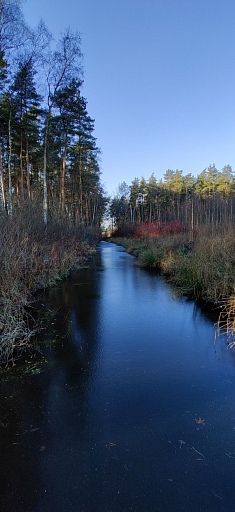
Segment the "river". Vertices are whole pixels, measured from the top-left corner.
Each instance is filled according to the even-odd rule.
[[[0,510],[4,512],[190,512],[235,512],[234,474],[235,466],[235,353],[228,350],[224,339],[220,338],[214,343],[215,330],[213,316],[187,299],[178,297],[160,275],[134,266],[136,261],[121,248],[106,242],[101,242],[91,268],[79,271],[77,276],[65,281],[41,296],[42,308],[53,312],[50,324],[42,333],[47,361],[39,368],[17,373],[13,381],[2,375],[0,400],[1,406],[0,431],[1,435]]]

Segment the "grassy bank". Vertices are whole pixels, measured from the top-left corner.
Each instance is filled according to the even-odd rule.
[[[167,234],[156,238],[135,239],[131,238],[117,238],[111,239],[116,243],[123,245],[129,253],[137,256],[137,265],[149,268],[155,268],[168,277],[175,286],[184,294],[196,298],[206,298],[214,302],[220,302],[225,297],[232,295],[235,290],[235,232],[234,228],[230,228],[214,235],[209,229],[201,228],[193,237],[188,233]]]
[[[76,228],[70,223],[64,219],[56,220],[51,220],[46,230],[41,217],[36,208],[26,208],[18,211],[13,219],[4,216],[0,217],[0,362],[8,362],[19,355],[30,346],[37,330],[31,314],[35,291],[53,285],[57,280],[67,276],[73,266],[82,265],[92,251],[98,240],[99,234],[96,230],[88,229],[84,230]]]
[[[219,324],[220,329],[227,332],[228,336],[233,337],[235,333],[235,230],[233,226],[229,226],[214,234],[210,228],[202,227],[192,237],[190,232],[174,233],[167,234],[153,238],[113,238],[114,242],[124,246],[128,252],[137,257],[137,265],[148,268],[155,268],[168,278],[181,293],[196,299],[202,298],[214,304],[218,304],[221,309],[221,314]]]

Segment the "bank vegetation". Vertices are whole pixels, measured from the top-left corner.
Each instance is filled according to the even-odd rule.
[[[55,284],[59,281],[86,264],[87,260],[94,250],[100,236],[100,230],[94,227],[75,227],[67,218],[51,219],[46,230],[40,208],[27,204],[16,212],[18,213],[13,217],[0,217],[0,361],[7,364],[14,361],[24,352],[35,348],[36,337],[40,330],[45,325],[37,320],[36,308],[37,292]]]
[[[37,329],[34,320],[32,305],[37,290],[49,286],[66,275],[74,265],[80,265],[89,255],[100,236],[100,228],[107,200],[101,183],[100,154],[94,135],[94,121],[88,112],[88,104],[82,93],[83,79],[81,40],[79,33],[65,29],[56,43],[42,20],[34,30],[26,24],[21,8],[22,0],[0,0],[0,362],[9,362],[29,347]]]
[[[110,213],[112,220],[112,237],[137,257],[137,264],[143,267],[154,268],[164,274],[177,288],[181,293],[196,299],[203,299],[217,308],[220,313],[219,328],[228,335],[232,341],[235,331],[235,229],[234,225],[235,213],[235,178],[231,166],[227,165],[220,171],[212,164],[195,178],[191,175],[183,176],[182,171],[167,171],[159,182],[152,175],[148,181],[135,179],[129,188],[125,183],[120,185],[118,192],[110,206]]]

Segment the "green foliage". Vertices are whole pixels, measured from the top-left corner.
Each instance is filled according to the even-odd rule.
[[[138,266],[150,268],[156,268],[159,270],[161,269],[161,265],[164,254],[164,249],[161,247],[156,245],[154,248],[154,246],[150,246],[145,248],[140,252],[138,260]]]
[[[135,178],[130,187],[130,193],[126,196],[116,195],[110,205],[109,212],[115,226],[119,228],[124,224],[136,225],[150,223],[178,222],[190,226],[192,232],[201,225],[210,225],[213,231],[227,224],[233,222],[235,213],[235,177],[230,165],[225,165],[220,173],[213,164],[201,172],[196,179],[190,172],[184,177],[181,171],[167,170],[164,175],[164,180],[157,181],[152,173],[148,181]]]
[[[118,243],[126,247],[127,251],[135,255],[138,259],[137,264],[144,267],[155,268],[167,276],[176,287],[184,294],[196,298],[203,298],[215,302],[223,302],[225,297],[234,296],[235,290],[235,234],[234,227],[230,226],[214,235],[211,230],[205,227],[198,230],[193,241],[190,237],[190,233],[184,232],[178,233],[164,232],[156,238],[135,239],[119,239]]]
[[[235,282],[235,253],[234,232],[233,228],[230,228],[215,235],[209,230],[200,230],[197,235],[193,246],[193,250],[186,254],[180,253],[176,259],[172,271],[174,283],[181,287],[183,292],[190,295],[208,298],[216,302],[222,300],[226,296],[230,295],[234,292]]]
[[[0,82],[1,88],[5,82],[7,78],[7,61],[5,60],[3,51],[0,51]]]
[[[82,83],[81,56],[81,40],[78,33],[72,33],[69,28],[63,32],[54,50],[50,50],[50,37],[42,21],[34,32],[25,25],[20,3],[15,0],[6,0],[0,4],[0,156],[1,163],[0,172],[0,192],[1,210],[5,209],[10,216],[16,204],[20,204],[27,198],[32,204],[40,198],[46,223],[54,215],[67,215],[77,226],[82,224],[99,226],[106,207],[106,199],[100,181],[99,152],[94,135],[94,120],[88,115],[87,102],[81,93]],[[44,96],[39,95],[39,88],[44,91]],[[24,46],[24,52],[19,52],[20,45]]]

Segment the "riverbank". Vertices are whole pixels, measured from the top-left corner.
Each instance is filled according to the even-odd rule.
[[[39,327],[36,323],[33,312],[33,306],[35,294],[38,290],[47,288],[63,278],[67,277],[73,268],[82,266],[94,250],[100,236],[99,230],[90,228],[81,229],[75,226],[67,219],[62,218],[51,220],[45,230],[43,220],[37,209],[27,207],[27,209],[21,209],[13,218],[3,216],[0,220],[0,349],[0,362],[7,363],[19,356],[26,350],[31,347]]]
[[[181,293],[194,299],[202,299],[220,306],[221,312],[219,328],[227,331],[229,336],[233,336],[235,332],[235,232],[234,226],[229,226],[215,233],[208,227],[201,227],[192,236],[191,232],[174,233],[166,234],[153,238],[144,237],[140,238],[111,238],[113,242],[121,245],[126,248],[127,252],[137,257],[137,266],[156,269],[168,279]]]
[[[46,360],[41,364],[19,369],[18,365],[1,375],[1,458],[4,462],[1,481],[0,512],[77,511],[103,512],[173,510],[233,512],[233,489],[231,482],[234,461],[232,457],[234,446],[234,412],[232,407],[234,392],[234,356],[221,341],[214,347],[214,317],[190,301],[179,298],[160,275],[135,268],[133,259],[122,248],[103,242],[99,245],[91,266],[40,295],[45,309],[56,313],[40,334]]]

